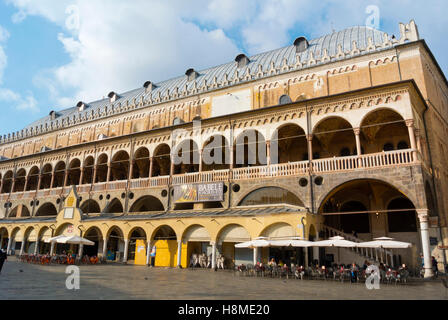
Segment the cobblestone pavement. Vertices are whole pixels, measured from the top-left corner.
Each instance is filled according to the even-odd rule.
[[[257,300],[261,299],[274,300],[351,299],[436,299],[448,300],[448,289],[444,287],[441,281],[419,282],[406,285],[381,285],[380,290],[368,290],[364,284],[353,284],[318,280],[308,281],[262,278],[249,278],[236,275],[231,272],[213,272],[209,270],[187,270],[150,268],[130,265],[111,265],[81,266],[80,290],[74,291],[67,290],[65,286],[66,279],[65,266],[50,266],[32,265],[16,262],[13,258],[5,263],[0,279],[0,300],[13,299],[59,299],[63,300],[82,299],[129,299],[212,300],[216,299],[225,300],[233,299],[238,300]]]

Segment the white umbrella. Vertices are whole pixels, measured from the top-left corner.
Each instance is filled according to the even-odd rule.
[[[392,238],[384,237],[380,237],[382,238],[376,238],[372,241],[360,243],[357,246],[361,248],[375,248],[394,249],[404,249],[411,248],[412,244],[411,243],[396,241]]]
[[[357,243],[350,241],[346,240],[342,237],[338,236],[334,237],[328,239],[330,240],[325,240],[313,242],[312,246],[317,247],[342,247],[347,248],[356,247]]]
[[[45,240],[46,243],[57,243],[58,240],[66,237],[62,235],[58,235],[60,236],[53,237]]]
[[[71,237],[66,237],[58,239],[57,242],[59,243],[68,244],[72,244],[85,245],[90,246],[95,245],[95,243],[87,239],[77,236],[69,236]]]
[[[292,239],[288,240],[274,240],[270,241],[272,247],[298,247],[305,248],[313,246],[313,242],[307,241],[305,240]]]
[[[265,247],[269,247],[271,244],[271,242],[267,240],[265,239],[267,238],[256,238],[256,239],[246,242],[238,244],[235,245],[236,248],[249,248],[253,249],[254,248]]]
[[[330,240],[327,240],[317,241],[312,244],[313,247],[337,247],[338,249],[338,262],[339,264],[340,255],[339,248],[343,247],[344,248],[352,248],[357,246],[357,243],[351,241],[345,240],[343,237],[337,236],[333,237],[328,239]]]

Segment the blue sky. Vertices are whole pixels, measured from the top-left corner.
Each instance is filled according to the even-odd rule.
[[[380,29],[392,34],[399,34],[398,23],[415,19],[421,35],[427,42],[445,73],[448,69],[448,57],[444,53],[448,48],[445,39],[446,19],[445,14],[448,10],[448,1],[442,0],[412,1],[358,0],[325,0],[318,2],[307,0],[195,0],[188,1],[136,0],[130,1],[108,0],[0,0],[0,135],[19,130],[51,111],[73,106],[80,100],[88,102],[101,98],[111,91],[123,92],[141,86],[146,80],[159,81],[181,75],[190,67],[200,69],[231,61],[239,53],[254,54],[291,44],[299,35],[313,38],[354,25],[364,25],[369,16],[365,9],[374,4],[378,9]]]

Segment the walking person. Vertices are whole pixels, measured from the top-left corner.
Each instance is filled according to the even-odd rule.
[[[150,254],[151,264],[150,262],[151,267],[155,267],[156,250],[156,246],[153,246],[153,247]]]
[[[438,277],[438,262],[434,256],[432,256],[432,267],[435,279],[436,278]]]
[[[0,275],[1,273],[4,262],[7,260],[7,254],[5,249],[0,249]]]

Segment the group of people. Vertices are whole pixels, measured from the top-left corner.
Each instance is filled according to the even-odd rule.
[[[204,253],[201,254],[193,253],[190,258],[189,268],[194,268],[198,267],[202,268],[211,268],[212,264],[212,253],[208,256]],[[224,269],[224,264],[225,260],[224,255],[220,254],[216,257],[216,268],[219,269]]]

